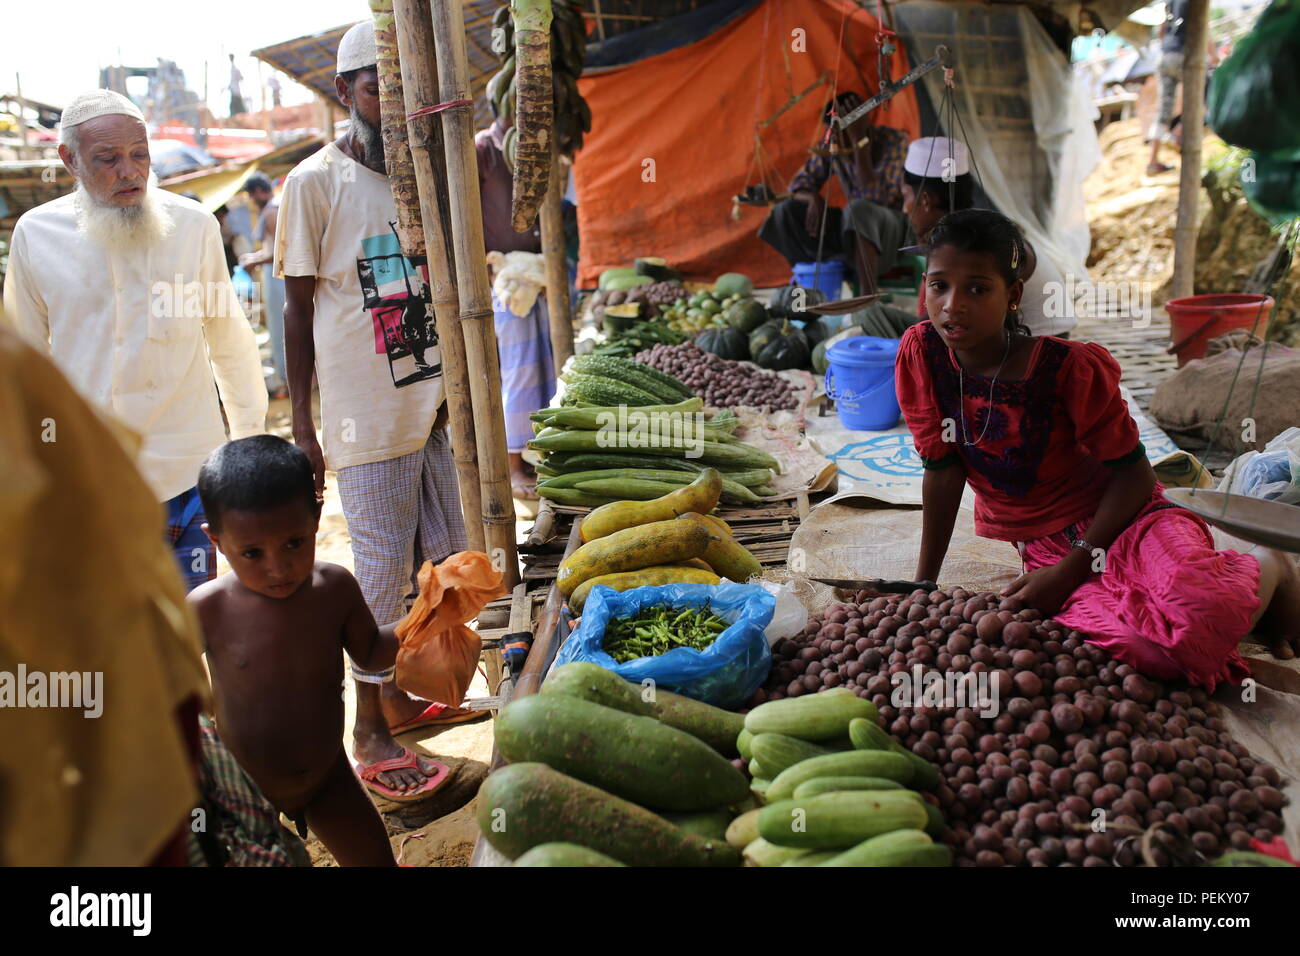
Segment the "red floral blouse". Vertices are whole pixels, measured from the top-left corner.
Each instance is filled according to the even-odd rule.
[[[1136,426],[1119,391],[1120,365],[1099,345],[1047,337],[1036,338],[1024,379],[996,382],[990,402],[990,378],[964,371],[964,393],[959,397],[958,362],[927,319],[909,328],[902,337],[896,365],[896,385],[900,406],[926,469],[962,465],[976,494],[975,527],[980,536],[1009,541],[1028,541],[1051,534],[1094,515],[1108,479],[1107,467],[1132,462],[1145,453]],[[966,434],[961,434],[963,410]]]

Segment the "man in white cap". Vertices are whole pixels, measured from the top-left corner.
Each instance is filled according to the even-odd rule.
[[[947,213],[973,207],[973,185],[968,148],[964,143],[945,137],[924,137],[909,144],[904,170],[904,214],[909,228],[920,243],[925,243],[934,227]],[[1026,238],[1024,262],[1020,266],[1019,277],[1025,284],[1019,306],[1020,320],[1033,334],[1067,337],[1076,323],[1072,309],[1048,308],[1051,289],[1064,289],[1062,276],[1049,259],[1040,260]],[[925,317],[925,282],[919,290],[918,315]]]
[[[75,97],[61,115],[59,156],[76,181],[74,192],[26,212],[14,227],[3,301],[19,332],[51,357],[83,395],[142,436],[138,465],[160,501],[166,502],[168,535],[189,589],[215,576],[215,554],[202,529],[204,518],[195,486],[202,461],[227,438],[223,409],[233,439],[263,432],[267,403],[255,339],[231,286],[218,222],[197,203],[160,189],[151,173],[147,132],[142,113],[129,99],[109,90],[96,90]],[[32,424],[45,441],[56,441],[58,429],[77,427],[72,421]]]
[[[352,541],[356,577],[373,616],[381,626],[401,619],[415,590],[415,572],[425,559],[437,562],[467,547],[447,429],[443,385],[425,262],[402,256],[395,231],[396,210],[386,170],[380,127],[377,61],[372,22],[367,20],[349,29],[339,44],[335,89],[352,118],[348,131],[291,170],[283,186],[275,238],[275,273],[286,285],[285,340],[294,441],[313,462],[318,490],[324,487],[326,461],[337,473],[340,499]],[[391,800],[423,799],[439,766],[396,744],[390,733],[472,718],[476,713],[405,696],[391,680],[380,684],[359,682],[355,748],[365,786]],[[311,396],[313,370],[319,385],[323,448],[314,428]]]

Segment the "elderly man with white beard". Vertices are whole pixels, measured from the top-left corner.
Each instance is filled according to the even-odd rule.
[[[222,407],[233,439],[263,432],[268,403],[255,338],[230,285],[218,223],[196,203],[159,188],[151,173],[147,131],[141,112],[129,99],[106,89],[76,96],[61,116],[59,156],[77,181],[74,192],[26,212],[15,225],[4,289],[4,305],[20,333],[49,355],[83,396],[141,436],[137,465],[166,509],[168,537],[189,590],[215,576],[215,554],[202,529],[204,518],[195,486],[199,469],[208,454],[227,439]],[[33,433],[56,442],[59,428],[76,428],[75,422],[33,422]]]

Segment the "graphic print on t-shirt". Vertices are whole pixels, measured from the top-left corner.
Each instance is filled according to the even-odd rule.
[[[364,309],[369,310],[374,326],[376,354],[386,354],[394,386],[398,388],[441,375],[441,365],[425,260],[403,256],[394,231],[364,239],[362,243],[362,257],[357,260]]]

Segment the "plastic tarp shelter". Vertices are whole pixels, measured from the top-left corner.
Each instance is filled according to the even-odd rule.
[[[602,269],[629,264],[636,256],[661,255],[691,278],[711,279],[727,271],[743,272],[760,285],[779,286],[790,281],[790,265],[755,235],[768,209],[742,205],[739,219],[733,219],[731,197],[760,179],[754,164],[756,128],[828,72],[838,91],[854,90],[867,97],[877,90],[877,21],[869,12],[846,0],[770,0],[738,15],[701,39],[625,65],[590,71],[578,83],[593,112],[593,127],[574,165],[581,245],[578,286],[593,288]],[[821,132],[820,116],[833,88],[824,82],[760,131],[774,189],[784,192]],[[921,134],[915,92],[909,87],[872,115],[874,124],[905,130],[912,139]],[[901,42],[891,62],[892,78],[899,79],[911,68]],[[833,206],[845,202],[833,180],[826,197]]]

